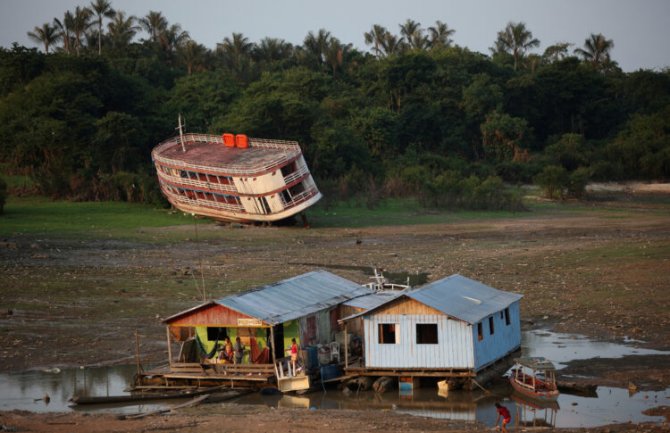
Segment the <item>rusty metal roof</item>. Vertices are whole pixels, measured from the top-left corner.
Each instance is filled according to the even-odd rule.
[[[366,311],[377,307],[400,296],[404,291],[380,291],[355,298],[351,300],[344,302],[344,305],[361,309]]]
[[[405,293],[405,295],[415,300],[438,310],[448,315],[473,324],[477,323],[489,316],[506,308],[523,297],[523,295],[499,290],[463,276],[455,274]]]
[[[229,296],[214,302],[252,317],[259,319],[268,324],[273,325],[306,316],[327,308],[332,307],[360,296],[371,294],[372,290],[357,283],[348,280],[323,270],[317,270],[238,294]]]

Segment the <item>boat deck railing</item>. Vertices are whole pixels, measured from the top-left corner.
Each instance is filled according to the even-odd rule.
[[[299,144],[295,142],[280,140],[250,138],[249,140],[251,147],[286,150],[286,152],[278,154],[274,160],[265,164],[250,169],[248,166],[229,164],[225,165],[225,170],[226,174],[234,174],[244,176],[249,176],[258,173],[269,171],[286,162],[294,158],[296,153],[301,153]],[[178,159],[168,158],[160,154],[167,148],[177,146],[182,144],[179,137],[173,137],[157,145],[152,152],[152,156],[155,162],[159,162],[173,167],[207,172],[218,166],[215,164],[206,165],[190,163]],[[206,143],[219,144],[223,145],[222,137],[214,135],[198,134],[184,134],[184,146],[195,143]]]

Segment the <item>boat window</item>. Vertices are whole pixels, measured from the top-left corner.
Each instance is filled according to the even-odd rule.
[[[291,198],[290,194],[287,190],[283,190],[282,192],[281,190],[281,195],[285,204],[287,204],[291,202]]]
[[[438,344],[438,331],[437,324],[416,324],[416,332],[417,344]]]
[[[483,327],[481,322],[480,321],[477,325],[478,339],[479,341],[483,340]]]
[[[504,313],[506,326],[507,325],[509,326],[511,323],[510,319],[509,308],[505,308]]]
[[[285,177],[293,173],[297,170],[297,166],[296,161],[294,161],[282,167],[281,168],[281,172],[283,177]]]
[[[490,318],[489,316],[489,329],[490,335],[493,335],[494,333],[494,319],[492,315]]]
[[[397,334],[396,330],[398,325],[393,323],[391,324],[378,324],[378,340],[379,344],[397,344]]]
[[[303,183],[302,182],[295,185],[289,189],[290,194],[294,197],[300,194],[305,191],[305,187]]]

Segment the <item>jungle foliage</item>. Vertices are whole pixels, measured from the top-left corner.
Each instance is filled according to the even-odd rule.
[[[509,23],[493,42],[490,55],[473,52],[452,42],[453,29],[439,21],[426,30],[411,19],[401,25],[399,36],[376,24],[365,36],[371,52],[362,52],[323,30],[306,35],[303,45],[295,46],[280,39],[266,38],[256,43],[235,32],[211,50],[197,43],[177,24],[170,25],[159,11],[138,19],[113,9],[107,0],[97,0],[91,9],[81,8],[28,33],[45,51],[18,46],[0,50],[0,161],[7,175],[28,175],[40,193],[57,198],[80,200],[116,200],[161,203],[150,159],[151,147],[173,134],[179,112],[186,118],[188,131],[220,134],[225,131],[264,137],[299,141],[314,177],[325,192],[338,200],[361,195],[371,207],[382,197],[414,196],[425,206],[519,209],[520,196],[505,185],[537,182],[551,197],[582,196],[587,181],[670,179],[670,70],[623,73],[608,54],[614,42],[595,34],[570,54],[567,44],[551,45],[542,55],[529,52],[541,44],[522,23]]]

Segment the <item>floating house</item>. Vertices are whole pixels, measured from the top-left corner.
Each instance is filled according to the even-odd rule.
[[[332,343],[338,330],[338,321],[341,317],[339,307],[343,302],[372,293],[371,289],[323,270],[318,270],[217,300],[207,302],[169,317],[164,322],[167,328],[168,354],[168,365],[161,369],[145,373],[146,378],[158,378],[158,383],[162,386],[186,382],[200,385],[204,382],[224,381],[247,387],[251,382],[266,382],[275,375],[274,361],[284,357],[294,338],[299,346],[306,347]],[[221,353],[227,337],[234,343],[239,336],[246,349],[241,363],[233,363],[222,359]]]
[[[346,373],[352,374],[376,376],[472,378],[519,348],[521,339],[519,302],[523,295],[498,290],[460,275],[453,275],[418,288],[406,290],[384,299],[378,294],[346,302],[349,308],[364,307],[366,303],[372,307],[342,319],[347,337],[362,330],[363,348],[362,362],[355,365],[350,365],[349,354],[345,353]]]
[[[291,217],[305,210],[317,202],[321,196],[307,166],[298,143],[291,141],[251,138],[243,134],[226,133],[222,135],[186,134],[182,133],[180,120],[180,134],[157,145],[152,152],[152,157],[157,173],[161,191],[173,206],[182,211],[223,221],[256,222],[273,222]]]

